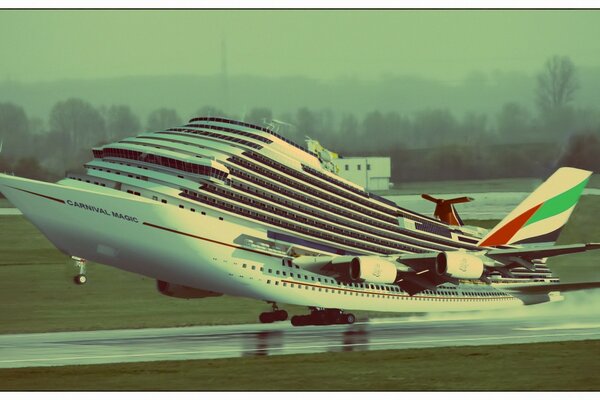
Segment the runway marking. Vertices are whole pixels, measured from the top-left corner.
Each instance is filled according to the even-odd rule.
[[[129,358],[137,358],[155,356],[169,356],[216,353],[232,353],[258,351],[297,350],[316,348],[347,347],[372,346],[378,346],[400,344],[416,344],[435,343],[491,340],[514,339],[571,336],[581,336],[600,335],[600,332],[592,333],[571,333],[557,334],[535,335],[509,336],[495,336],[475,338],[461,338],[407,341],[388,341],[350,344],[329,344],[302,346],[290,346],[265,348],[243,349],[202,350],[196,351],[188,351],[153,353],[125,354],[79,356],[69,357],[8,360],[0,360],[0,363],[44,362],[45,361],[60,361],[94,359]],[[504,345],[510,343],[500,343]]]

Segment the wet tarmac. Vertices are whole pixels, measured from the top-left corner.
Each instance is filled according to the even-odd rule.
[[[434,314],[357,322],[353,325],[292,327],[289,321],[265,324],[101,331],[0,335],[0,368],[116,363],[167,360],[209,359],[313,353],[478,345],[600,339],[600,289],[569,294],[566,301],[518,308],[512,310],[446,314]]]

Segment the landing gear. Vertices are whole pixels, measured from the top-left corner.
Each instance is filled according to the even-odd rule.
[[[274,301],[269,303],[272,305],[273,311],[269,312],[264,312],[259,315],[259,319],[261,323],[271,323],[277,321],[284,321],[288,319],[288,313],[284,310],[280,310]]]
[[[311,308],[311,313],[308,315],[304,315],[294,316],[290,319],[293,326],[318,325],[349,324],[353,324],[356,320],[355,316],[350,313],[347,314],[338,309],[327,309]]]
[[[86,269],[86,260],[78,257],[73,256],[71,257],[74,261],[75,265],[75,267],[79,268],[79,274],[75,276],[74,276],[73,280],[75,284],[79,285],[83,285],[87,282]]]

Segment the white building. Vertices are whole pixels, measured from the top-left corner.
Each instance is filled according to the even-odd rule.
[[[348,157],[333,160],[339,170],[338,175],[359,185],[364,187],[368,190],[384,190],[389,189],[390,185],[391,169],[391,161],[389,157]]]

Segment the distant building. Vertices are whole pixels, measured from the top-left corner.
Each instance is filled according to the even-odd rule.
[[[338,168],[338,175],[348,180],[366,188],[368,190],[384,190],[389,189],[390,185],[391,169],[391,162],[389,157],[350,157],[335,159],[333,161]]]

